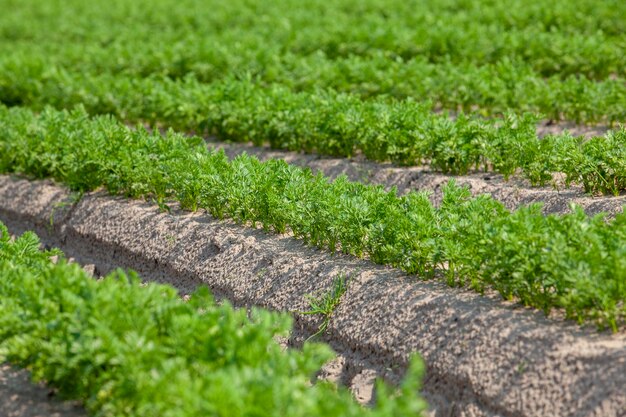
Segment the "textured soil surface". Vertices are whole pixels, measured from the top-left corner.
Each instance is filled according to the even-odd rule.
[[[606,124],[588,125],[581,125],[568,121],[541,120],[537,125],[537,133],[538,137],[542,138],[548,135],[557,135],[568,132],[573,136],[583,136],[586,138],[591,138],[595,136],[602,136],[610,130],[614,130],[619,128],[620,124],[618,122],[612,126]]]
[[[583,207],[588,214],[607,213],[609,218],[621,211],[626,202],[626,195],[617,196],[589,196],[580,186],[563,187],[558,190],[553,186],[545,187],[532,187],[529,182],[519,178],[511,178],[506,182],[501,174],[487,173],[474,173],[463,176],[454,176],[433,172],[424,167],[398,167],[391,164],[377,163],[358,158],[352,159],[324,157],[318,155],[276,150],[244,144],[217,142],[208,141],[209,146],[224,150],[231,159],[243,153],[256,156],[261,160],[282,159],[291,164],[309,168],[330,178],[346,175],[350,180],[382,185],[387,189],[395,186],[400,194],[410,191],[432,191],[431,200],[434,204],[440,203],[442,196],[442,187],[452,179],[459,185],[468,186],[473,195],[488,193],[511,210],[525,204],[536,203],[544,203],[544,213],[564,213],[570,211],[570,203],[575,203]]]
[[[548,135],[559,135],[568,132],[573,136],[583,136],[586,138],[591,138],[595,136],[602,136],[612,129],[618,129],[620,124],[616,124],[612,127],[606,124],[590,125],[579,125],[573,122],[565,121],[542,120],[537,125],[537,136],[542,138]]]
[[[85,417],[87,414],[78,403],[67,401],[61,401],[57,399],[53,391],[40,384],[35,384],[31,382],[29,373],[24,370],[20,370],[5,364],[0,364],[0,415],[4,417]]]
[[[577,416],[618,417],[626,414],[626,333],[598,333],[594,328],[584,328],[502,301],[495,295],[482,296],[460,289],[452,289],[435,282],[423,282],[394,270],[351,257],[330,254],[307,246],[288,236],[269,235],[262,231],[215,220],[203,213],[162,213],[152,204],[109,197],[101,193],[86,195],[76,204],[63,207],[59,203],[70,201],[67,190],[48,182],[31,182],[0,176],[0,218],[15,233],[33,229],[49,244],[58,246],[83,265],[92,264],[96,274],[102,274],[117,266],[134,268],[147,279],[170,283],[186,294],[202,283],[208,285],[217,296],[229,298],[237,306],[260,306],[276,310],[296,312],[308,309],[305,295],[330,288],[333,278],[341,272],[351,277],[347,291],[334,315],[325,338],[341,356],[325,368],[321,376],[341,381],[351,387],[362,402],[371,400],[373,378],[380,375],[395,383],[402,377],[410,352],[419,351],[428,366],[423,392],[436,416]],[[296,336],[290,343],[297,345],[302,338],[315,332],[320,318],[295,314]]]

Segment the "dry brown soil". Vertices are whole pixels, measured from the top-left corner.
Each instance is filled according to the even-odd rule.
[[[87,415],[85,411],[79,404],[69,401],[62,401],[57,398],[54,391],[41,384],[35,384],[31,382],[30,376],[27,371],[15,368],[5,364],[0,364],[0,415],[4,417],[84,417]]]
[[[350,276],[349,286],[334,316],[325,339],[341,356],[325,369],[322,376],[338,380],[350,386],[360,400],[366,402],[371,399],[373,377],[382,376],[395,383],[401,378],[411,352],[420,352],[427,366],[423,392],[436,416],[500,416],[521,417],[568,416],[622,417],[626,407],[626,333],[598,333],[594,328],[585,328],[503,301],[494,294],[483,296],[461,289],[451,289],[437,282],[424,282],[395,270],[343,255],[333,255],[307,246],[289,236],[271,235],[259,230],[215,220],[203,213],[161,212],[152,204],[109,197],[101,193],[87,194],[75,205],[59,208],[59,202],[70,201],[67,189],[44,181],[29,181],[0,177],[0,219],[16,233],[32,229],[82,264],[93,264],[98,275],[118,266],[134,268],[147,279],[173,284],[185,295],[199,285],[208,285],[217,296],[227,298],[239,306],[261,306],[270,309],[295,312],[307,309],[306,294],[329,289],[333,278],[340,273]],[[290,344],[295,345],[316,330],[320,318],[295,314],[296,333]]]

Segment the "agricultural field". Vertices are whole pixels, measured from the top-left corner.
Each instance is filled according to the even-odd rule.
[[[0,0],[0,386],[1,408],[15,416],[451,416],[504,417],[565,416],[626,417],[626,143],[626,3],[615,0],[339,0],[334,2],[279,0],[106,0]]]

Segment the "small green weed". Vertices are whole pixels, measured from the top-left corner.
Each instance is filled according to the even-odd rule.
[[[318,327],[318,331],[309,337],[307,341],[312,339],[324,333],[328,327],[333,314],[347,288],[347,283],[348,279],[342,274],[339,274],[333,281],[332,288],[328,291],[318,295],[316,294],[310,294],[306,296],[307,301],[309,302],[310,310],[302,312],[299,314],[311,315],[318,314],[323,316],[323,321]]]
[[[72,192],[66,201],[59,202],[54,204],[49,217],[49,223],[48,232],[52,232],[54,225],[54,217],[57,210],[72,206],[79,202],[82,198],[85,193],[81,191],[79,192]]]

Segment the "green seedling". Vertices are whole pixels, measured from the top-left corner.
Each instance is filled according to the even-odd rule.
[[[347,279],[343,274],[339,274],[333,281],[332,287],[330,290],[319,295],[311,294],[307,295],[306,298],[310,306],[310,310],[302,312],[299,314],[311,315],[318,314],[324,318],[318,327],[318,331],[309,337],[307,341],[312,339],[324,333],[327,329],[330,323],[333,314],[347,288]]]
[[[166,234],[165,236],[165,240],[167,241],[170,246],[174,246],[176,244],[177,240],[176,236],[170,234]]]
[[[80,201],[84,194],[83,192],[73,192],[66,201],[59,202],[54,204],[49,217],[49,225],[48,230],[51,234],[54,227],[54,217],[57,210],[72,206]]]

